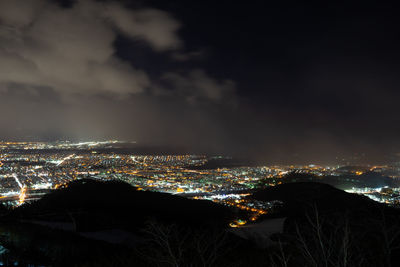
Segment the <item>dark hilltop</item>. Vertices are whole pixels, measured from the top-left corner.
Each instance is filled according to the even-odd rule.
[[[0,223],[2,231],[0,238],[4,251],[1,255],[2,262],[25,264],[32,266],[230,266],[259,266],[265,264],[269,266],[340,266],[395,266],[399,261],[397,256],[400,232],[400,211],[373,201],[363,196],[350,194],[325,184],[309,182],[283,184],[256,192],[251,197],[260,201],[280,200],[283,205],[272,214],[267,214],[244,228],[229,228],[229,222],[245,216],[243,212],[207,201],[191,200],[168,194],[142,191],[122,182],[103,182],[87,179],[72,182],[63,188],[50,193],[38,201],[10,210],[3,208]],[[283,229],[265,238],[264,233],[269,231],[270,223],[277,218],[284,218]]]

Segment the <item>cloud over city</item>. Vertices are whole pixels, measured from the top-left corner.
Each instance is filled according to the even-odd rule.
[[[180,69],[167,68],[160,70],[160,75],[151,75],[147,69],[141,67],[135,59],[127,60],[118,56],[118,48],[115,44],[119,37],[129,39],[133,50],[145,46],[156,55],[167,55],[172,61],[176,54],[186,55],[184,40],[179,36],[179,31],[184,25],[169,12],[150,7],[129,8],[118,2],[86,0],[75,1],[64,7],[58,1],[42,0],[0,0],[0,112],[11,114],[0,119],[3,126],[2,136],[24,136],[28,131],[39,136],[56,135],[63,132],[65,136],[88,137],[92,136],[105,137],[123,135],[128,138],[141,137],[148,142],[155,140],[167,141],[182,140],[182,135],[173,132],[185,125],[194,131],[196,122],[176,115],[181,112],[196,114],[197,118],[204,117],[211,105],[231,105],[235,100],[235,82],[229,79],[216,79],[199,67]],[[203,124],[207,125],[214,124],[215,132],[219,132],[215,124],[203,119]],[[155,129],[152,125],[164,125],[164,130]],[[192,139],[196,139],[198,135],[194,134]]]

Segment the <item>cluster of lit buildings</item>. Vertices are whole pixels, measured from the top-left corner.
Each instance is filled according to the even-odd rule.
[[[366,187],[362,188],[354,188],[347,190],[346,191],[346,192],[359,194],[364,195],[375,201],[382,203],[384,203],[398,207],[400,206],[400,188],[398,187],[393,188],[385,187],[369,188],[371,187]]]
[[[83,142],[79,143],[65,142],[0,142],[0,200],[14,202],[20,204],[27,200],[37,199],[44,194],[73,180],[85,178],[90,178],[102,180],[120,180],[128,183],[136,187],[140,190],[146,190],[176,194],[195,199],[205,199],[236,207],[253,214],[249,220],[254,220],[259,216],[267,213],[280,203],[262,203],[246,198],[256,189],[266,186],[273,186],[281,183],[283,177],[294,172],[313,175],[317,177],[338,176],[347,174],[356,176],[372,170],[384,173],[390,173],[394,179],[400,172],[392,167],[384,166],[371,166],[359,168],[345,168],[338,166],[319,166],[315,165],[295,166],[268,166],[248,167],[250,166],[209,169],[202,168],[211,158],[201,155],[139,155],[117,149],[124,146],[124,142],[114,141],[103,142]],[[399,201],[394,197],[388,197],[389,193],[384,190],[378,194],[367,191],[363,192],[358,188],[354,188],[353,192],[362,193],[367,195],[387,197],[382,202],[389,202]],[[396,187],[390,195],[395,196],[397,191]]]

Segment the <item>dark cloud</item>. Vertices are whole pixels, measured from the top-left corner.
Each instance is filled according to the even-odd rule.
[[[188,102],[193,103],[203,100],[209,100],[218,103],[233,104],[235,93],[235,85],[234,81],[227,79],[228,80],[218,81],[213,79],[202,70],[193,70],[188,73],[181,74],[183,73],[169,72],[164,74],[160,79],[170,85],[170,90],[161,88],[158,92],[162,94],[167,94],[171,92],[185,98]]]

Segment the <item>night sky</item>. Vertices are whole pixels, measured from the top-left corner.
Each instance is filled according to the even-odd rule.
[[[378,160],[400,151],[399,79],[400,45],[398,8],[382,1],[318,1],[303,3],[299,1],[177,1],[100,1],[0,0],[0,138],[45,140],[58,139],[113,139],[136,140],[139,144],[181,147],[194,152],[219,153],[279,162],[333,162],[339,157],[365,154],[369,160]]]

